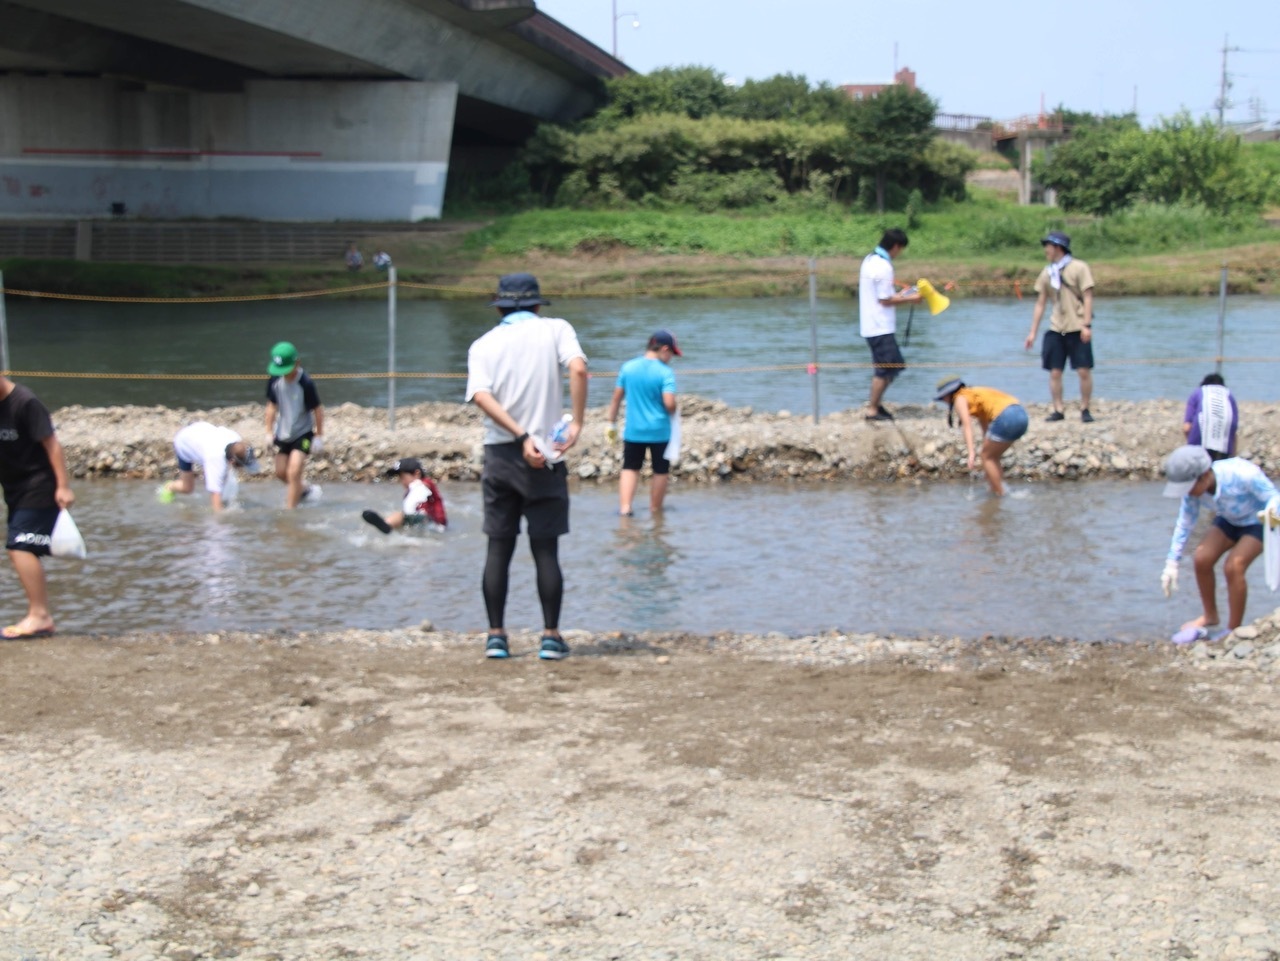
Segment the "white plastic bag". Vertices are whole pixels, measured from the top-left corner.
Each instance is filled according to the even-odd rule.
[[[86,546],[76,524],[67,510],[60,510],[51,535],[50,552],[53,557],[69,557],[82,559],[87,556]]]
[[[677,464],[681,455],[682,436],[680,412],[678,408],[671,416],[671,429],[669,441],[662,456],[673,466]]]
[[[237,501],[239,489],[239,484],[237,476],[234,470],[228,469],[226,476],[223,483],[223,488],[221,494],[224,506],[229,506]]]
[[[1263,513],[1264,545],[1264,574],[1267,585],[1273,592],[1280,588],[1280,530],[1272,525],[1271,520],[1272,516],[1280,516],[1280,497],[1273,497]]]

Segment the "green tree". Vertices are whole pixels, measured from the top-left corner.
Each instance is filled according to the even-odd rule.
[[[1067,131],[1079,131],[1102,128],[1110,130],[1141,129],[1136,114],[1131,113],[1121,114],[1097,114],[1069,109],[1060,103],[1052,115],[1060,120]]]
[[[1268,176],[1254,154],[1243,150],[1238,136],[1223,133],[1206,118],[1197,123],[1186,112],[1162,120],[1156,127],[1146,131],[1129,122],[1106,123],[1082,130],[1058,148],[1043,168],[1042,182],[1058,191],[1059,204],[1065,209],[1098,214],[1112,214],[1140,202],[1197,205],[1217,214],[1256,212],[1265,203],[1269,189]]]
[[[922,159],[934,136],[933,124],[937,111],[937,103],[924,92],[893,84],[875,96],[855,103],[847,123],[853,143],[855,166],[874,179],[877,211],[883,212],[885,208],[886,185],[896,172],[898,180],[909,179],[912,170]]]
[[[748,80],[734,91],[725,109],[728,114],[750,120],[792,120],[810,122],[843,122],[851,111],[852,101],[845,93],[824,83],[812,89],[804,75],[779,74],[763,80]]]
[[[1038,171],[1039,180],[1057,192],[1057,202],[1064,210],[1098,214],[1110,213],[1124,208],[1140,197],[1143,161],[1142,131],[1138,129],[1091,127],[1079,131],[1053,151],[1052,156]]]
[[[1142,190],[1143,199],[1165,204],[1184,203],[1199,204],[1216,213],[1225,214],[1259,210],[1266,200],[1268,189],[1265,172],[1252,156],[1243,152],[1240,138],[1233,134],[1223,134],[1207,117],[1197,124],[1184,112],[1172,118],[1163,120],[1158,127],[1148,132],[1146,139],[1146,159]]]
[[[631,74],[607,81],[608,104],[587,123],[592,128],[607,128],[646,114],[675,114],[697,119],[722,113],[733,96],[732,88],[726,86],[724,75],[709,67],[685,66],[659,69],[647,74]]]
[[[753,121],[721,116],[698,120],[675,114],[647,114],[611,127],[568,133],[557,127],[538,132],[520,158],[537,183],[560,203],[612,203],[620,200],[643,201],[652,198],[685,201],[698,190],[706,192],[714,176],[731,178],[720,194],[739,207],[751,198],[750,187],[768,184],[757,195],[762,204],[783,193],[796,193],[810,189],[815,172],[824,172],[823,191],[835,191],[848,175],[850,147],[846,127],[838,124],[808,124],[784,121]],[[755,172],[766,177],[743,176]]]

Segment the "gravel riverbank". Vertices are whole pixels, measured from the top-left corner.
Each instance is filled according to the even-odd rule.
[[[849,959],[1274,959],[1280,953],[1279,780],[1280,611],[1224,646],[1116,645],[932,638],[626,635],[571,635],[576,657],[552,665],[524,655],[499,664],[481,659],[479,638],[414,631],[70,637],[0,646],[0,956],[17,961],[68,959],[316,961],[320,959]],[[519,636],[516,652],[533,651],[536,637]]]
[[[1252,959],[1280,958],[1280,779],[1280,609],[1215,644],[1097,644],[1026,638],[566,633],[575,657],[555,664],[535,659],[536,636],[516,635],[510,662],[484,661],[480,638],[433,630],[69,635],[0,645],[0,960],[25,961],[244,959],[248,961],[570,959],[705,961],[724,959]],[[686,481],[919,480],[964,474],[963,441],[937,409],[898,408],[895,424],[867,424],[855,410],[823,418],[739,410],[686,398]],[[1098,423],[1044,423],[1045,408],[1032,406],[1032,430],[1005,458],[1013,478],[1158,477],[1165,454],[1180,441],[1181,404],[1097,404]],[[420,455],[435,474],[461,481],[479,476],[479,419],[472,407],[433,404],[401,409],[393,435],[383,411],[344,406],[329,410],[330,449],[312,468],[319,479],[372,480],[395,456]],[[133,408],[56,410],[55,421],[76,477],[171,476],[173,432],[200,416],[262,438],[261,407],[202,412]],[[1242,452],[1280,474],[1277,406],[1242,404]],[[619,451],[606,445],[596,409],[570,467],[587,484],[616,477]]]
[[[857,408],[827,415],[815,426],[810,416],[791,412],[759,412],[687,396],[682,400],[684,452],[674,476],[689,482],[808,480],[880,480],[961,477],[966,474],[964,439],[959,429],[948,429],[941,407],[899,407],[893,423],[867,423]],[[1045,423],[1047,405],[1027,405],[1032,421],[1029,433],[1005,454],[1006,475],[1014,480],[1077,479],[1102,476],[1141,479],[1159,477],[1166,454],[1181,442],[1182,405],[1171,401],[1101,402],[1095,404],[1096,424],[1081,424],[1073,407],[1064,423]],[[399,456],[417,456],[434,477],[478,481],[481,464],[481,416],[469,405],[432,403],[397,409],[395,432],[388,430],[386,410],[343,405],[327,410],[327,450],[309,466],[309,476],[319,480],[370,480]],[[256,445],[265,446],[261,407],[247,406],[206,411],[129,407],[93,408],[69,407],[55,412],[55,422],[74,476],[162,477],[175,472],[172,437],[183,424],[202,418],[234,428]],[[1240,451],[1275,477],[1280,471],[1280,408],[1277,404],[1241,403]],[[607,444],[602,407],[588,412],[583,438],[567,459],[572,473],[586,481],[612,481],[620,469],[621,447]]]

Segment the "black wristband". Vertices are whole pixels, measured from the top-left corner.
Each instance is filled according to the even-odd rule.
[[[526,432],[521,434],[515,439],[517,443],[523,444],[523,442],[529,438],[530,434]]]

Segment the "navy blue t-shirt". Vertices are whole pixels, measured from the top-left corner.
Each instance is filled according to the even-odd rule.
[[[47,409],[29,389],[21,385],[14,385],[13,391],[0,403],[0,481],[9,510],[48,508],[55,505],[56,477],[42,442],[55,432]]]

